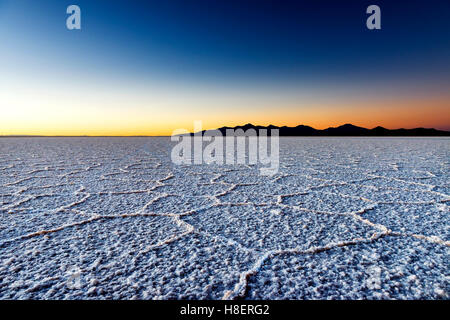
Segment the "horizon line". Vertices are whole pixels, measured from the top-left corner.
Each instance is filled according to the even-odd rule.
[[[230,127],[225,125],[218,128],[212,129],[206,129],[202,130],[202,132],[210,130],[218,130],[224,128],[230,128],[230,129],[248,126],[261,127],[293,128],[302,127],[300,126],[309,127],[318,131],[323,131],[328,129],[339,128],[347,126],[351,126],[364,129],[371,130],[378,128],[386,129],[390,131],[401,130],[415,130],[419,129],[432,130],[449,133],[450,135],[450,130],[445,130],[433,128],[417,127],[411,128],[409,129],[402,127],[394,129],[389,129],[379,125],[372,128],[371,129],[359,126],[354,125],[350,123],[346,123],[342,125],[338,126],[330,127],[323,129],[317,129],[308,125],[300,124],[299,125],[290,127],[291,126],[283,125],[279,126],[270,124],[265,126],[263,125],[254,125],[250,122],[243,125],[238,125]],[[87,134],[79,135],[55,135],[35,134],[37,135],[29,134],[12,134],[8,135],[0,135],[0,138],[4,138],[37,137],[77,137],[170,137],[173,135],[109,135],[105,134],[99,135],[85,135]],[[196,132],[190,132],[191,134]]]

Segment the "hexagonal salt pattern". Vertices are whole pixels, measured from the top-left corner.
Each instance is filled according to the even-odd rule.
[[[448,299],[450,274],[448,269],[449,255],[449,247],[441,245],[435,245],[426,241],[402,237],[386,237],[377,241],[341,247],[336,247],[323,251],[305,254],[280,254],[266,260],[255,275],[249,279],[246,295],[247,299]]]
[[[0,138],[0,299],[224,299],[240,298],[289,299],[318,298],[322,299],[359,298],[448,298],[449,198],[449,169],[450,140],[446,138],[280,138],[280,170],[272,176],[261,176],[258,165],[175,165],[170,161],[171,144],[168,138]]]
[[[168,243],[179,235],[190,230],[169,217],[143,216],[127,216],[123,217],[99,218],[65,227],[58,231],[31,235],[9,243],[5,243],[1,245],[2,255],[0,261],[0,272],[1,284],[0,295],[9,298],[19,299],[24,298],[68,298],[87,297],[89,290],[95,286],[103,296],[114,298],[114,286],[118,284],[125,275],[131,275],[140,268],[140,263],[146,264],[145,258],[142,262],[142,256],[155,247]],[[77,280],[72,278],[71,270],[78,270],[78,279],[82,284],[78,285],[70,282]]]
[[[450,207],[444,203],[436,203],[434,204],[383,204],[365,212],[362,216],[368,220],[378,224],[382,224],[394,232],[399,232],[405,234],[412,234],[423,235],[429,237],[434,237],[446,241],[450,241],[450,226],[446,221],[450,212]]]
[[[380,231],[373,227],[363,223],[349,215],[313,213],[284,207],[244,205],[235,206],[231,205],[220,205],[209,209],[201,210],[194,214],[183,216],[181,219],[200,231],[204,231],[211,235],[230,240],[242,246],[263,252],[271,250],[278,250],[290,248],[300,248],[305,250],[312,247],[322,247],[334,243],[349,241],[354,239],[369,238]]]

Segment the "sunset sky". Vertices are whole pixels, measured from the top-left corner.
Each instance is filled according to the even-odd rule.
[[[450,131],[450,1],[380,1],[376,0],[320,1],[213,0],[157,1],[49,1],[0,0],[0,135],[24,134],[39,135],[170,135],[174,129],[183,128],[193,130],[193,120],[202,120],[205,129],[242,124],[309,125],[319,129],[349,123],[370,128],[380,125],[389,128],[433,127]],[[67,30],[66,25],[66,7],[72,4],[81,6],[82,30]],[[377,3],[381,9],[381,30],[367,30],[366,25],[366,7]]]

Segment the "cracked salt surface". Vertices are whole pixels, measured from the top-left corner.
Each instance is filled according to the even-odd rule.
[[[408,239],[404,237],[397,237],[387,236],[377,241],[334,248],[309,254],[280,254],[266,260],[257,274],[251,277],[245,297],[249,299],[261,299],[269,296],[281,299],[386,299],[392,298],[405,299],[438,299],[447,298],[449,288],[448,247],[435,245],[425,241]]]
[[[450,290],[449,257],[450,236],[449,215],[449,170],[450,140],[446,138],[280,138],[280,171],[272,177],[260,176],[257,166],[173,165],[170,161],[171,144],[167,138],[7,138],[0,141],[0,299],[366,299],[448,299]]]

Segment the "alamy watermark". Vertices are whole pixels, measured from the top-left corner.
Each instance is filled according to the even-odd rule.
[[[71,15],[67,17],[66,22],[66,26],[68,30],[80,30],[81,28],[81,10],[79,6],[77,5],[71,5],[67,7],[66,12],[66,13]]]
[[[81,275],[82,271],[81,270],[78,266],[72,265],[67,268],[66,273],[66,286],[70,289],[80,289],[81,287]]]
[[[66,13],[70,15],[66,20],[66,25],[67,29],[72,30],[81,30],[81,8],[77,5],[69,5],[66,10]],[[381,29],[381,11],[379,5],[371,5],[366,8],[366,13],[371,15],[366,19],[366,25],[369,30],[377,30]]]
[[[372,14],[367,18],[366,22],[366,25],[369,30],[380,30],[381,28],[381,10],[379,6],[377,5],[371,5],[367,7],[366,12],[368,14]]]
[[[266,129],[258,129],[250,128],[244,131],[243,129],[225,129],[224,133],[219,130],[210,130],[202,131],[202,121],[194,121],[194,134],[190,134],[188,130],[184,129],[178,129],[173,132],[171,138],[172,141],[178,142],[173,148],[171,154],[171,159],[174,164],[202,164],[233,165],[238,164],[259,165],[260,175],[273,175],[277,173],[279,168],[279,129],[270,129],[270,137]]]

